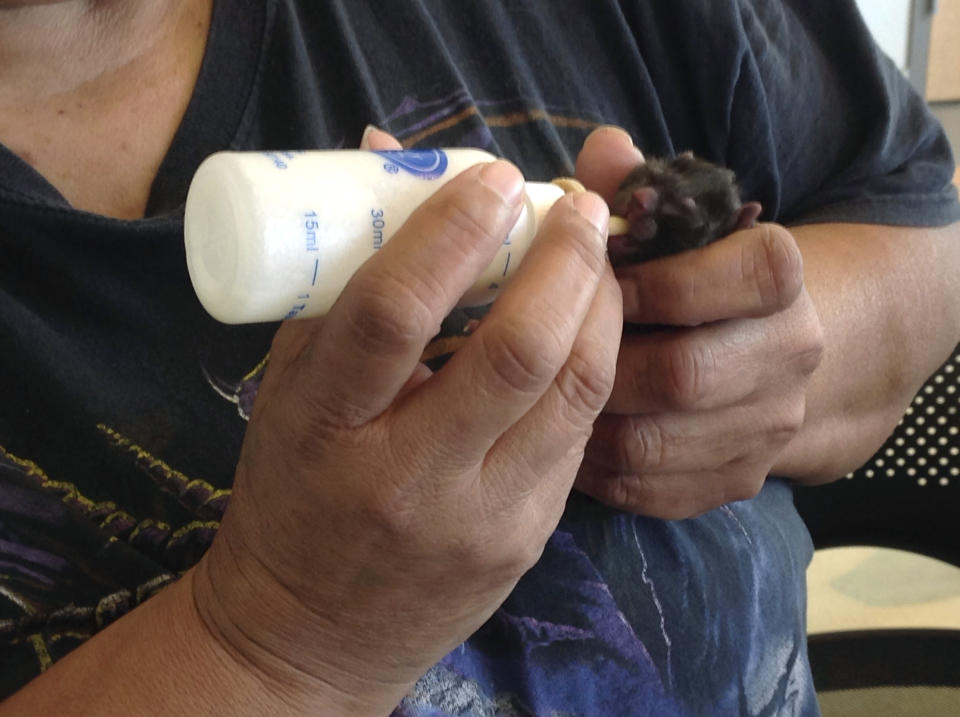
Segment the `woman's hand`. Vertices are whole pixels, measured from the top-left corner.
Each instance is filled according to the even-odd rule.
[[[731,501],[754,497],[783,449],[803,426],[808,385],[823,353],[823,335],[817,312],[804,287],[801,254],[790,232],[779,225],[765,224],[735,234],[699,250],[617,269],[617,277],[623,292],[624,316],[629,323],[622,343],[613,394],[598,422],[575,486],[613,507],[662,518],[690,518]],[[610,201],[622,179],[643,157],[623,131],[604,127],[590,135],[577,162],[577,178]]]
[[[537,558],[559,519],[595,421],[612,388],[622,323],[621,296],[604,251],[608,208],[595,193],[562,198],[550,212],[523,263],[479,328],[443,368],[434,375],[417,359],[447,313],[492,258],[521,211],[522,177],[513,165],[502,161],[470,168],[431,197],[354,277],[325,319],[290,321],[278,331],[242,450],[232,499],[220,532],[195,574],[195,600],[212,634],[270,685],[281,685],[293,695],[335,694],[324,706],[352,714],[390,710],[422,673],[484,623]],[[367,146],[391,146],[382,136],[367,136]]]

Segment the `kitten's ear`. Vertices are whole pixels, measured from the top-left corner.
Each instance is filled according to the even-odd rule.
[[[762,207],[759,202],[754,201],[743,204],[737,214],[736,220],[731,232],[734,232],[753,227],[755,223],[762,211]]]

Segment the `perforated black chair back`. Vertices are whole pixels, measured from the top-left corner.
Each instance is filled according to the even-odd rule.
[[[960,401],[960,349],[959,345],[953,355],[923,386],[897,428],[879,451],[861,468],[840,481],[824,486],[796,489],[796,504],[811,533],[816,548],[856,545],[871,545],[913,551],[960,566]]]
[[[797,507],[812,535],[815,547],[879,546],[915,552],[960,566],[960,407],[960,345],[949,360],[925,383],[893,434],[868,463],[844,479],[828,485],[794,490]],[[960,630],[888,629],[828,632],[809,636],[809,656],[817,692],[871,688],[901,688],[903,702],[909,707],[916,694],[909,691],[916,687],[960,687]],[[937,714],[960,715],[960,688],[956,696],[947,698],[949,704],[938,709]]]

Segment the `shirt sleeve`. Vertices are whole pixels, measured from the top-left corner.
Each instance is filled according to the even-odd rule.
[[[786,0],[774,3],[740,0],[739,7],[745,44],[730,110],[729,162],[737,171],[747,197],[760,199],[765,208],[764,219],[793,224],[842,221],[910,226],[941,226],[960,219],[957,193],[951,182],[954,164],[948,140],[923,100],[874,41],[852,0]]]

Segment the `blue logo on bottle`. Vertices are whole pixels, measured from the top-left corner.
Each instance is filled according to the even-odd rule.
[[[429,150],[394,150],[376,151],[375,153],[388,161],[384,166],[385,171],[395,174],[401,170],[405,171],[421,179],[432,180],[441,177],[448,168],[448,158],[444,151],[439,149]]]

